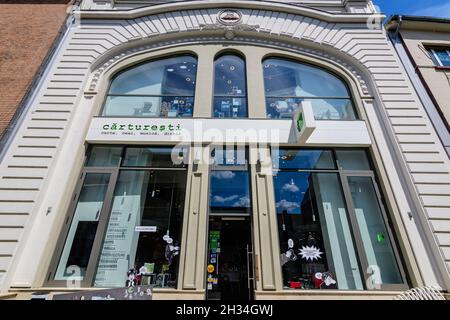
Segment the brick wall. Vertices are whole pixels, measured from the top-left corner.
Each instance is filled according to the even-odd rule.
[[[71,0],[0,0],[0,117],[0,136],[2,136],[5,129],[11,120],[34,77],[50,48],[66,18],[66,9]]]

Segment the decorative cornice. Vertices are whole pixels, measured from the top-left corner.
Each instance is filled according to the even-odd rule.
[[[258,32],[259,30],[259,25],[238,24],[234,25],[225,25],[218,22],[214,23],[216,24],[201,24],[200,26],[200,30],[202,31],[206,30],[211,31],[223,31],[224,33],[224,37],[229,40],[233,39],[236,35],[235,31],[236,32],[243,31],[254,32]]]
[[[369,17],[376,18],[383,22],[385,15],[381,14],[375,14],[371,13],[363,14],[333,13],[297,4],[293,5],[285,3],[266,1],[241,1],[219,0],[212,1],[204,0],[202,1],[199,0],[195,1],[182,1],[142,7],[130,10],[81,10],[74,12],[79,19],[135,19],[145,16],[177,11],[223,8],[248,9],[264,10],[282,12],[290,14],[299,15],[317,19],[328,22],[357,23],[366,23]]]

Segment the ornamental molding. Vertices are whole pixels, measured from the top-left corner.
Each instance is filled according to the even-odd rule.
[[[236,34],[235,32],[259,32],[259,25],[238,24],[232,25],[225,25],[219,22],[214,23],[216,24],[201,24],[200,26],[200,30],[203,31],[223,31],[224,33],[224,37],[229,40],[235,38]]]
[[[206,36],[202,37],[194,37],[157,42],[151,44],[141,45],[131,49],[125,49],[119,52],[92,71],[88,89],[85,93],[87,95],[95,94],[102,74],[114,65],[119,62],[134,56],[159,50],[184,45],[193,45],[201,43],[206,43],[211,44],[216,43],[220,43],[224,44],[224,38],[219,36]],[[322,51],[279,41],[274,41],[266,39],[258,39],[247,37],[238,36],[228,40],[230,44],[240,45],[245,44],[253,44],[267,47],[271,47],[275,49],[283,49],[290,53],[301,54],[311,57],[320,59],[339,66],[344,69],[357,80],[362,95],[369,96],[370,94],[367,84],[363,77],[356,67],[332,54]],[[361,67],[366,68],[360,61],[354,61],[361,65]],[[232,32],[237,29],[231,29]],[[105,55],[109,54],[106,51]]]

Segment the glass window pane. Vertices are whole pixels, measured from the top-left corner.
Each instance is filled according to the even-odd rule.
[[[384,283],[385,284],[399,284],[403,282],[396,260],[390,239],[383,219],[381,210],[371,177],[349,177],[348,181],[355,210],[355,214],[358,224],[369,266],[376,276],[370,278],[375,282],[373,285]]]
[[[243,118],[247,117],[247,99],[245,98],[216,97],[214,99],[214,108],[213,113],[214,111],[213,117],[218,118]]]
[[[147,148],[127,147],[125,153],[123,164],[123,166],[142,167],[184,167],[188,160],[188,147],[151,147]]]
[[[112,81],[109,94],[123,94],[146,95],[166,95],[168,94],[194,96],[197,66],[197,62],[195,58],[190,56],[180,56],[161,60],[154,61],[142,64],[119,73]]]
[[[279,235],[283,281],[284,287],[294,289],[363,289],[361,277],[349,224],[340,182],[336,173],[279,172],[274,178],[274,184]]]
[[[103,116],[117,117],[121,116],[140,117],[192,117],[193,112],[194,98],[185,96],[155,96],[151,97],[145,96],[108,96],[103,111]]]
[[[281,59],[270,58],[263,61],[263,68],[265,87],[265,94],[269,97],[335,97],[350,97],[348,90],[344,82],[336,76],[320,68],[292,61]]]
[[[234,55],[224,55],[216,59],[214,64],[215,68],[214,96],[213,107],[213,116],[217,118],[242,118],[247,117],[246,79],[245,61],[241,57]]]
[[[344,170],[371,170],[369,160],[367,154],[365,150],[351,150],[353,149],[346,150],[340,149],[336,151],[337,159],[339,163],[340,168]]]
[[[437,56],[440,61],[441,62],[443,66],[450,66],[450,55],[448,50],[435,50]]]
[[[216,59],[214,63],[215,67],[214,96],[246,96],[246,75],[245,64],[244,60],[240,57],[235,55],[225,55]]]
[[[210,193],[209,197],[210,201],[210,213],[250,213],[250,199],[249,176],[247,171],[212,171],[210,179]]]
[[[98,146],[93,146],[89,154],[88,159],[86,166],[91,167],[111,167],[118,166],[121,156],[122,151],[122,147]]]
[[[57,280],[65,280],[70,277],[73,280],[83,280],[87,269],[90,256],[98,225],[99,219],[110,178],[110,174],[90,173],[86,174],[72,221],[58,265],[54,279]]]
[[[272,149],[272,157],[273,167],[276,169],[280,168],[281,169],[335,169],[335,162],[331,150],[297,149],[282,149],[278,150]]]
[[[266,98],[267,112],[267,118],[283,118],[292,119],[294,111],[295,111],[301,107],[302,102],[306,101],[311,103],[313,110],[314,116],[316,120],[355,120],[356,117],[351,99],[312,99],[290,98],[284,98]]]
[[[182,219],[184,204],[186,177],[186,171],[121,171],[115,190],[110,218],[101,252],[94,285],[100,287],[121,287],[128,286],[133,277],[129,275],[131,268],[136,273],[134,278],[135,284],[150,285],[157,287],[176,287],[178,268],[178,260],[180,249]]]

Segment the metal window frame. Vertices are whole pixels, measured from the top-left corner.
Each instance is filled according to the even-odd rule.
[[[264,91],[266,103],[266,114],[268,106],[267,103],[267,99],[273,98],[283,99],[293,98],[308,99],[345,99],[350,100],[355,119],[351,120],[332,120],[335,121],[349,121],[360,120],[362,119],[358,112],[357,108],[355,108],[355,98],[352,90],[348,83],[341,77],[337,74],[331,71],[326,68],[321,67],[314,64],[300,61],[294,58],[289,58],[277,55],[270,55],[265,57],[261,62],[261,65],[263,69],[263,73]],[[314,97],[292,96],[286,96],[266,95],[266,78],[264,74],[264,62],[270,59],[275,59],[287,61],[297,64],[301,65],[305,65],[309,67],[318,69],[327,73],[339,80],[345,87],[348,93],[348,97]]]
[[[158,61],[166,60],[179,57],[187,56],[191,57],[195,59],[197,68],[196,69],[194,89],[192,97],[193,99],[192,111],[194,115],[195,97],[195,92],[197,85],[198,71],[199,73],[198,62],[198,56],[194,54],[178,52],[171,55],[166,56],[158,58],[151,58],[147,60],[134,64],[130,65],[123,69],[117,71],[109,80],[108,86],[103,98],[103,102],[99,112],[100,117],[107,117],[109,116],[104,116],[104,112],[106,107],[107,100],[109,96],[114,96],[114,94],[110,94],[111,86],[116,77],[123,73],[141,65]],[[186,95],[175,95],[177,96],[190,97],[192,96]],[[165,97],[166,95],[160,95]],[[143,116],[138,118],[144,118]],[[129,96],[128,94],[124,96]],[[167,95],[168,97],[172,95]],[[148,95],[151,96],[153,95]],[[148,117],[151,118],[153,117]]]
[[[80,287],[85,288],[89,288],[93,287],[94,282],[103,243],[106,233],[111,214],[114,194],[121,171],[186,171],[185,187],[187,187],[187,178],[188,166],[174,168],[166,167],[127,167],[123,166],[123,162],[127,147],[137,148],[141,146],[128,145],[114,145],[94,144],[89,146],[83,162],[83,168],[78,179],[73,196],[66,214],[65,221],[57,240],[56,244],[47,273],[46,279],[44,281],[44,285],[50,287],[58,287],[66,288],[71,279],[59,280],[54,279],[58,266],[74,216],[80,195],[87,174],[104,173],[108,173],[110,176],[101,211],[99,215],[97,228],[90,254],[85,276],[80,282]],[[93,166],[87,167],[88,158],[94,146],[101,146],[122,147],[120,159],[116,166],[104,167]],[[185,199],[182,211],[184,213],[184,207],[186,203]],[[180,226],[181,230],[181,234],[183,233],[182,226]],[[166,147],[157,145],[156,147]],[[150,146],[142,146],[144,148]]]
[[[245,119],[249,117],[248,98],[247,70],[247,64],[245,56],[242,55],[233,51],[226,51],[222,52],[214,58],[213,65],[213,87],[211,109],[211,118],[218,119],[237,119],[232,117],[224,117],[222,118],[218,117],[214,117],[214,102],[216,98],[234,98],[245,99],[246,111],[244,117],[236,117],[238,118]],[[218,59],[219,59],[225,56],[234,56],[239,58],[243,60],[244,66],[244,70],[243,72],[245,88],[245,95],[231,95],[215,94],[216,67],[216,63]]]
[[[234,145],[234,150],[236,151],[240,148],[244,148],[245,152],[245,164],[239,165],[217,165],[214,163],[210,163],[208,173],[209,173],[208,180],[208,190],[211,191],[211,173],[215,171],[230,171],[247,172],[248,177],[248,181],[250,201],[250,207],[248,208],[248,212],[239,212],[233,213],[228,211],[222,212],[211,212],[210,200],[208,196],[207,216],[212,216],[250,216],[252,213],[252,187],[251,168],[249,164],[249,150],[248,146],[242,146]],[[211,153],[216,146],[214,145],[210,145]]]
[[[367,289],[367,276],[366,271],[368,267],[368,260],[364,248],[360,229],[356,220],[353,201],[348,183],[348,177],[370,177],[374,189],[381,213],[383,222],[387,231],[398,269],[403,283],[397,284],[381,284],[379,290],[403,291],[409,288],[403,262],[398,248],[396,239],[391,229],[388,216],[383,201],[383,197],[376,181],[376,176],[374,170],[345,170],[341,168],[336,152],[338,150],[361,150],[365,152],[368,160],[370,168],[373,168],[373,161],[366,149],[362,148],[312,148],[292,147],[281,148],[279,149],[290,150],[331,150],[335,164],[335,169],[276,169],[276,172],[299,172],[322,173],[332,173],[337,174],[340,181],[340,186],[346,207],[346,212],[351,234],[349,235],[352,237],[362,282],[364,290],[371,291],[375,291],[379,289]]]
[[[381,283],[379,290],[392,291],[403,291],[408,289],[409,287],[407,283],[402,260],[399,253],[394,235],[391,229],[388,217],[383,203],[381,194],[377,183],[376,182],[374,172],[370,171],[343,171],[340,172],[340,177],[348,212],[347,213],[351,226],[351,231],[356,243],[356,252],[359,258],[359,262],[361,266],[360,270],[365,290],[372,290],[367,288],[367,271],[369,266],[368,259],[364,248],[360,229],[356,217],[354,202],[352,198],[348,180],[349,177],[367,177],[371,179],[376,198],[381,212],[381,218],[388,234],[388,237],[401,278],[403,282],[398,284]]]
[[[437,61],[439,67],[449,67],[444,65],[439,57],[436,52],[437,51],[445,51],[450,58],[450,49],[439,49],[431,48],[430,50],[432,53],[436,64]]]

